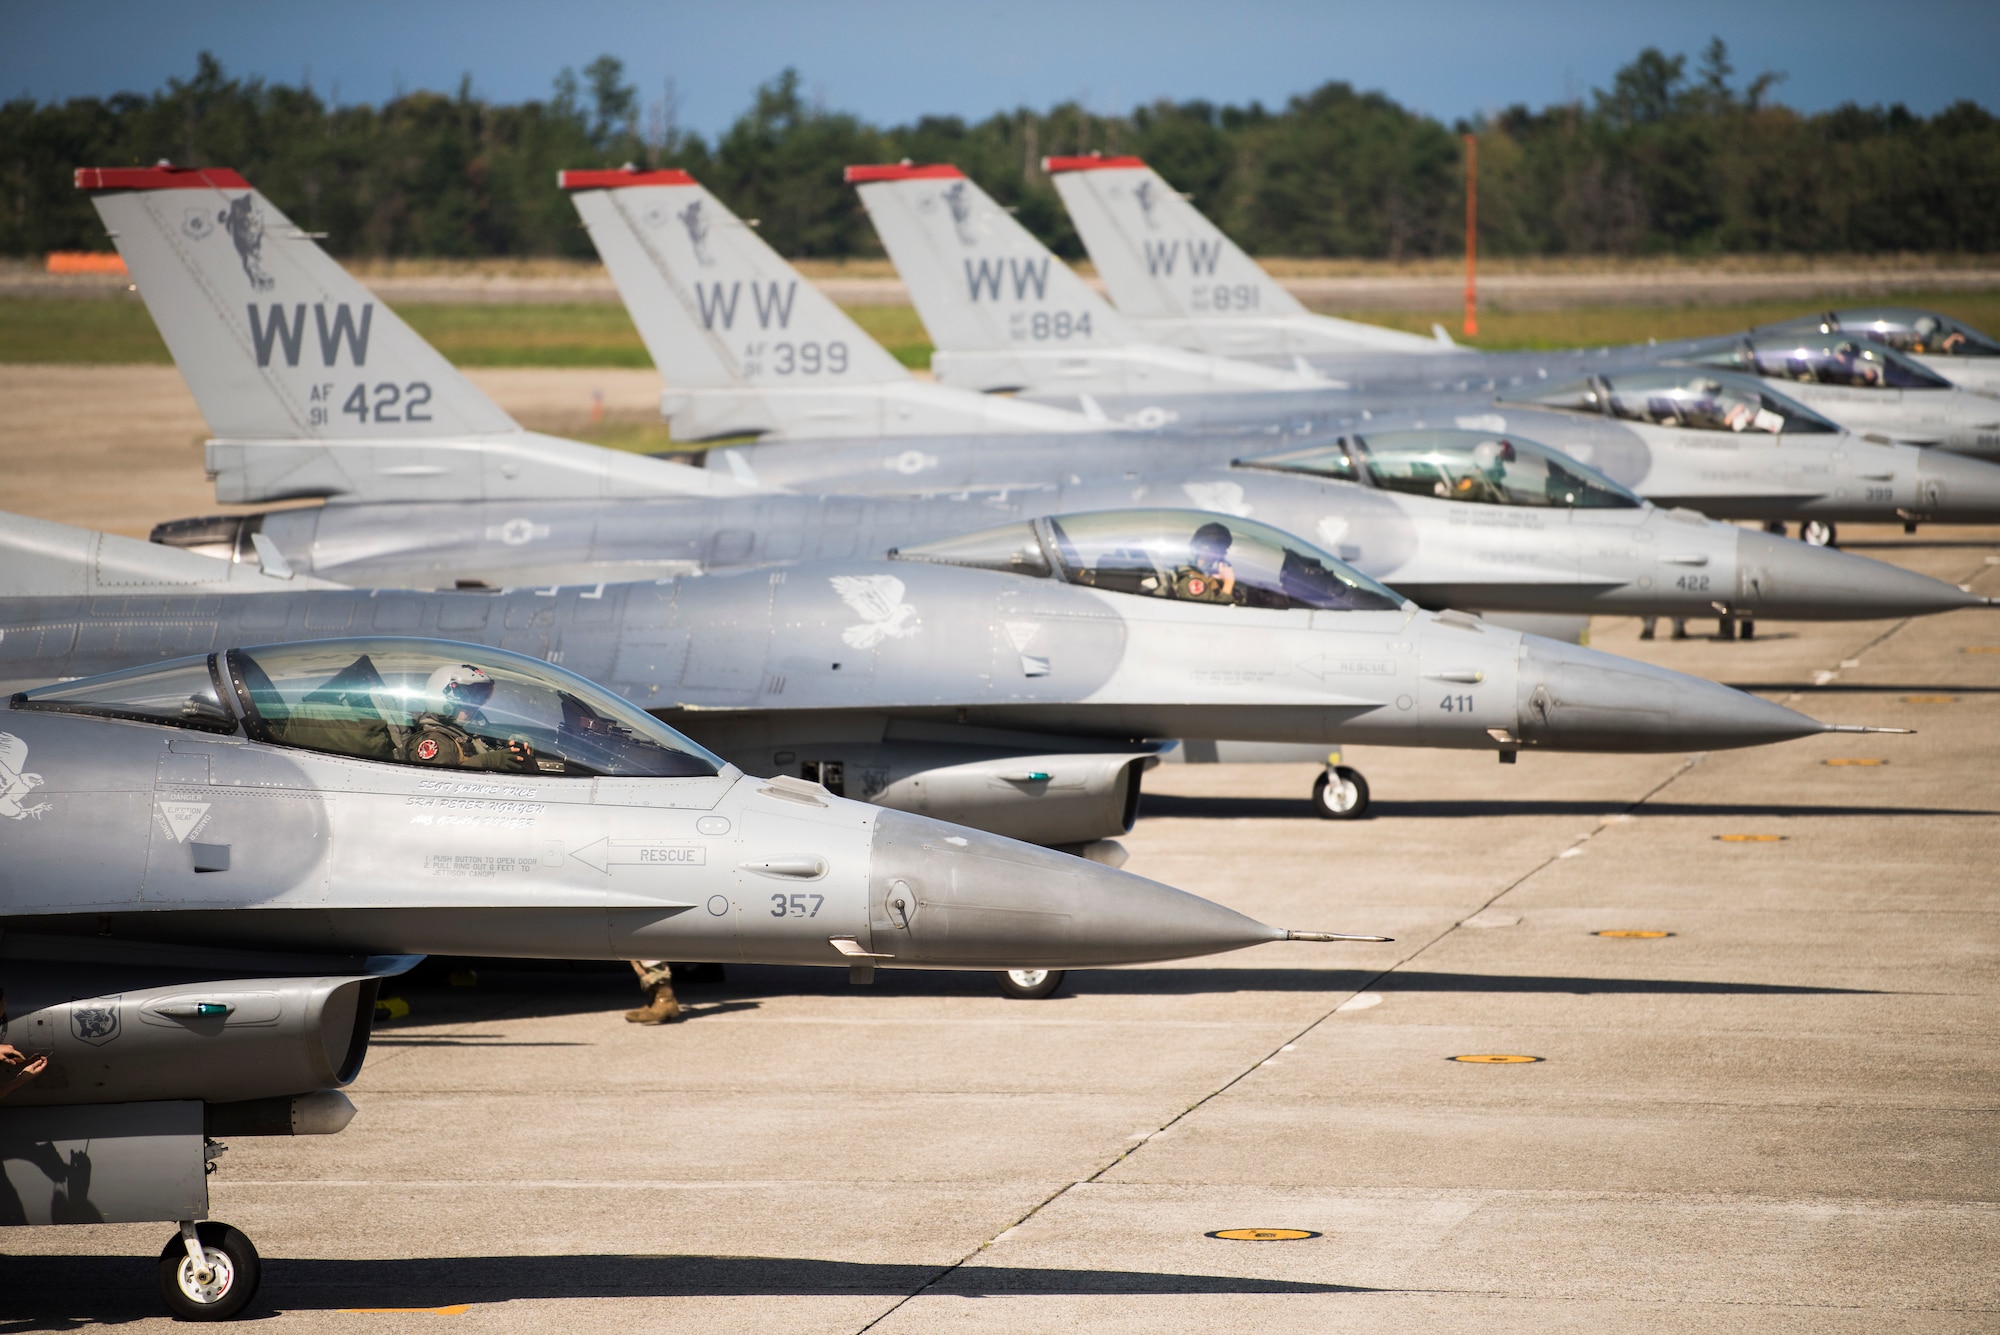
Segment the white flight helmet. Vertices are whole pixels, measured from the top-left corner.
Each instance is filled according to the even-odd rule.
[[[464,707],[478,707],[489,701],[495,685],[489,675],[475,664],[453,663],[438,667],[427,680],[428,698],[442,703],[447,712]]]

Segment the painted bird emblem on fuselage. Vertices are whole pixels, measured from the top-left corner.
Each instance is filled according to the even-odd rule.
[[[896,576],[879,574],[866,576],[831,576],[830,582],[834,590],[853,611],[864,619],[864,624],[849,627],[842,632],[843,642],[856,649],[870,649],[888,639],[901,639],[914,635],[920,626],[916,609],[903,601],[906,585]]]

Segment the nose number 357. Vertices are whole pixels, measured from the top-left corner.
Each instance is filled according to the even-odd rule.
[[[788,917],[816,917],[824,901],[824,896],[817,894],[773,894],[771,916],[778,918]]]

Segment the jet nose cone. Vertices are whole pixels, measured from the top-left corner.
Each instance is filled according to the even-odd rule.
[[[1527,744],[1571,751],[1646,752],[1722,749],[1783,741],[1826,731],[1826,725],[1784,707],[1710,681],[1620,657],[1533,636],[1524,636],[1518,678],[1518,733]]]
[[[882,810],[876,818],[870,870],[872,952],[889,966],[988,969],[1035,967],[1072,968],[1173,959],[1219,952],[1286,938],[1288,934],[1212,902],[1165,885],[1063,853],[898,811]]]
[[[1839,620],[1927,614],[1983,605],[1984,600],[1953,585],[1894,565],[1751,530],[1740,530],[1737,539],[1738,589],[1733,604],[1744,613],[1774,619]],[[2000,476],[2000,469],[1986,469]]]
[[[2000,519],[2000,464],[1936,448],[1921,449],[1917,465],[1921,511],[1936,520],[1954,522],[1993,522]]]

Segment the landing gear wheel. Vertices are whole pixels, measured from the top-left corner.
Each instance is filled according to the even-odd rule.
[[[1800,539],[1809,545],[1821,547],[1835,547],[1837,543],[1837,529],[1835,524],[1829,521],[1815,520],[1802,523],[1800,533]]]
[[[261,1276],[261,1261],[249,1238],[233,1227],[213,1220],[196,1225],[196,1234],[207,1263],[206,1270],[197,1268],[180,1233],[170,1238],[161,1254],[158,1273],[163,1300],[177,1319],[195,1321],[231,1320],[242,1312],[256,1294]]]
[[[1333,820],[1350,820],[1362,818],[1368,810],[1370,799],[1368,784],[1358,770],[1345,766],[1337,766],[1320,774],[1315,780],[1312,797],[1314,810],[1321,818]]]
[[[999,991],[1008,999],[1044,999],[1053,995],[1062,987],[1066,977],[1066,971],[1041,969],[1018,969],[997,972],[995,976]]]
[[[1784,537],[1787,532],[1787,527],[1784,521],[1767,521],[1764,526],[1764,531],[1775,536]]]

